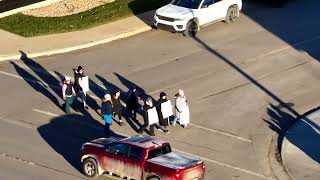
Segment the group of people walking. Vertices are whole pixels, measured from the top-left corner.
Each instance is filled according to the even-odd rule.
[[[171,124],[174,128],[178,121],[185,129],[189,122],[189,108],[187,104],[187,100],[184,94],[184,91],[180,89],[174,97],[175,99],[174,108],[172,105],[165,92],[161,92],[158,100],[155,102],[151,97],[147,97],[145,101],[142,109],[143,123],[138,130],[138,133],[143,133],[149,126],[149,134],[153,136],[155,135],[155,128],[166,133],[170,133],[167,127]],[[65,102],[65,112],[70,114],[70,106],[77,97],[81,98],[84,108],[88,109],[86,101],[86,94],[89,88],[84,86],[88,86],[88,77],[84,75],[82,67],[80,66],[76,69],[74,69],[74,84],[72,84],[70,77],[66,76],[62,88],[62,95]],[[110,126],[113,120],[118,116],[118,122],[120,126],[125,125],[122,119],[123,107],[120,99],[121,93],[119,89],[115,89],[112,93],[106,93],[102,99],[101,108],[101,116],[105,122],[105,134],[110,135]],[[138,94],[136,87],[134,87],[129,90],[127,99],[126,100],[126,116],[137,122],[137,113],[141,111],[141,106],[139,102],[141,99]],[[171,122],[170,119],[174,119]]]

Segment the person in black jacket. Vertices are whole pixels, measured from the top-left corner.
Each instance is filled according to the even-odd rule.
[[[133,118],[133,120],[136,120],[136,115],[137,111],[140,107],[139,100],[139,98],[137,94],[137,90],[135,87],[133,88],[129,91],[129,94],[126,105],[128,116]]]
[[[83,107],[87,109],[88,109],[88,107],[86,103],[86,94],[82,89],[81,84],[80,86],[80,81],[82,81],[82,78],[85,76],[83,70],[82,66],[78,66],[78,68],[77,69],[73,69],[74,71],[74,81],[75,81],[74,85],[74,89],[76,93],[77,97],[80,96],[83,103]]]
[[[156,107],[158,115],[159,120],[159,124],[164,133],[170,133],[168,129],[167,130],[167,126],[169,125],[169,117],[165,118],[163,118],[163,115],[161,109],[161,104],[168,101],[167,98],[167,96],[165,92],[161,92],[160,95],[160,97],[156,104]]]
[[[101,108],[101,114],[103,118],[105,121],[105,133],[108,137],[110,134],[110,125],[112,121],[112,105],[111,98],[110,94],[106,94],[103,99],[102,101]]]
[[[122,127],[123,123],[122,118],[122,105],[120,101],[120,90],[118,89],[116,89],[113,94],[112,96],[112,100],[113,108],[112,107],[113,112],[113,116],[114,118],[117,114],[118,115],[119,123]]]
[[[150,135],[153,136],[155,136],[154,130],[155,124],[149,125],[149,117],[148,110],[152,109],[153,108],[154,108],[152,100],[150,97],[148,97],[143,107],[143,117],[144,123],[142,127],[138,130],[138,133],[142,134],[146,129],[149,126]]]

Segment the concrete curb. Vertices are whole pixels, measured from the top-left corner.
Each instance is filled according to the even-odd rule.
[[[284,151],[287,145],[288,141],[286,137],[284,136],[281,143],[281,153],[280,151],[282,163],[284,168],[286,172],[290,178],[291,180],[295,180],[294,176],[292,174],[288,168],[287,169],[286,161],[286,157]],[[305,113],[290,126],[288,130],[294,126],[295,126],[298,120],[299,122],[301,118],[307,117],[313,113],[319,110],[320,110],[320,106],[318,107],[317,107]]]
[[[63,0],[47,0],[45,1],[36,3],[22,7],[11,10],[1,13],[0,14],[0,18],[1,18],[15,14],[29,9],[39,8],[45,6],[50,5],[54,3],[62,1]]]
[[[28,53],[28,57],[31,58],[33,58],[43,56],[47,56],[65,53],[77,50],[79,50],[103,44],[113,41],[125,38],[145,32],[150,31],[152,28],[150,26],[146,26],[141,28],[130,31],[130,30],[125,32],[110,36],[110,37],[100,40],[83,44],[70,47],[53,50],[36,53]],[[21,55],[22,54],[16,54],[18,55],[6,56],[0,57],[0,61],[3,61],[20,59]]]
[[[278,180],[293,180],[286,167],[284,163],[283,162],[282,157],[283,157],[281,152],[279,152],[278,145],[278,139],[279,135],[276,133],[275,132],[272,136],[271,141],[269,147],[269,155],[268,153],[269,164],[273,174]]]
[[[283,165],[287,173],[292,180],[295,180],[287,167],[287,166],[285,162],[286,162],[285,157],[284,151],[283,151],[286,145],[287,145],[287,140],[285,136],[282,141],[281,147],[281,151],[280,154],[281,152],[281,157]]]

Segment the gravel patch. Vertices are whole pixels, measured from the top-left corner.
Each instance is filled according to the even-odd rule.
[[[50,5],[39,8],[34,9],[30,9],[23,12],[22,13],[26,15],[41,17],[54,17],[65,16],[78,13],[83,12],[98,6],[113,2],[114,0],[64,0]]]

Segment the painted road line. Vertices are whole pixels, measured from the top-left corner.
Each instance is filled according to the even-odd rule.
[[[184,154],[197,157],[203,160],[216,164],[220,166],[223,166],[229,168],[245,173],[249,174],[266,179],[270,179],[272,180],[274,179],[265,176],[261,174],[248,170],[235,166],[229,165],[222,162],[221,162],[211,159],[201,156],[194,154],[189,153],[178,149],[173,148],[174,151],[179,152],[183,154]],[[52,113],[46,111],[38,110],[34,110],[37,112],[48,115],[49,116],[55,117],[59,115]],[[129,137],[130,137],[130,135],[122,133],[118,133],[118,132],[116,133],[122,136]],[[94,127],[98,129],[97,125],[96,127],[95,125]],[[101,129],[100,127],[99,129]]]
[[[209,131],[219,134],[232,138],[233,138],[246,142],[250,143],[253,141],[250,139],[244,138],[230,133],[214,129],[205,127],[191,123],[188,124],[194,127],[208,131]]]
[[[60,115],[52,113],[47,111],[43,111],[38,109],[32,109],[32,111],[44,114],[50,116],[54,117],[58,117]]]
[[[273,178],[264,176],[264,175],[248,170],[235,166],[230,165],[214,160],[193,154],[183,151],[178,149],[172,148],[174,152],[175,151],[186,155],[193,156],[195,156],[201,159],[202,160],[210,162],[218,165],[232,169],[248,174],[262,178],[272,180],[276,180]]]
[[[83,179],[87,179],[86,178],[76,175],[60,170],[53,168],[37,163],[21,158],[13,155],[1,152],[0,153],[0,157],[2,157],[12,160],[17,161],[21,163],[27,164],[32,166],[36,166],[44,168],[60,173],[75,177]]]

